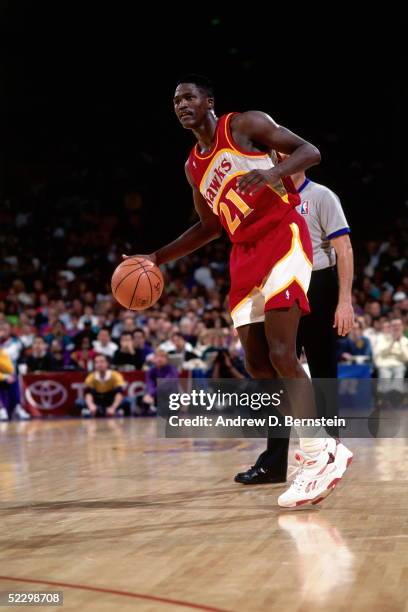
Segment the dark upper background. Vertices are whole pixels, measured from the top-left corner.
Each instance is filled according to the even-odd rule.
[[[356,239],[380,235],[397,215],[405,214],[407,163],[403,137],[406,99],[404,60],[398,49],[398,15],[383,11],[358,18],[351,10],[333,6],[318,15],[299,13],[295,6],[284,14],[271,5],[267,14],[259,3],[239,9],[237,5],[220,9],[212,5],[178,4],[167,14],[156,4],[149,15],[142,14],[140,5],[132,2],[136,12],[123,3],[27,2],[17,0],[2,4],[3,74],[3,117],[5,121],[1,171],[1,196],[8,206],[28,208],[36,203],[28,194],[34,184],[47,185],[48,202],[73,189],[72,176],[90,198],[98,199],[105,210],[119,210],[127,193],[141,193],[145,225],[130,236],[135,249],[153,248],[174,237],[191,222],[191,200],[182,168],[194,138],[179,126],[172,109],[172,97],[177,76],[187,71],[203,72],[215,80],[217,113],[255,109],[265,110],[281,123],[317,145],[322,153],[323,163],[309,175],[333,188],[341,197]]]

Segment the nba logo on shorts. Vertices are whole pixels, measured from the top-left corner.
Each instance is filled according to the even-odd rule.
[[[301,209],[300,211],[302,215],[306,215],[309,214],[309,201],[305,201],[301,203]]]

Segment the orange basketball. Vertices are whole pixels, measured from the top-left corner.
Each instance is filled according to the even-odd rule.
[[[112,276],[111,283],[112,293],[116,300],[123,306],[128,309],[135,310],[143,310],[148,308],[155,304],[161,296],[164,286],[164,282],[162,274],[159,268],[151,260],[139,257],[125,259],[115,270]]]

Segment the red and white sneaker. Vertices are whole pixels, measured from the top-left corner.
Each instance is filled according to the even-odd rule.
[[[287,508],[294,508],[306,504],[316,504],[320,502],[330,494],[341,479],[347,468],[352,463],[353,453],[343,444],[330,437],[325,446],[317,457],[313,457],[300,450],[296,452],[295,457],[299,465],[299,471],[291,485],[278,499],[278,505]]]

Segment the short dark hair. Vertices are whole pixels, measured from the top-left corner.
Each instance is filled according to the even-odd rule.
[[[207,77],[203,75],[193,73],[189,73],[184,75],[177,80],[176,87],[182,83],[189,83],[193,84],[202,91],[209,97],[214,98],[214,86],[211,80]]]
[[[103,357],[109,365],[111,362],[110,358],[106,355],[102,353],[97,353],[94,357],[93,361],[94,361],[95,363],[96,359]]]
[[[132,337],[132,332],[122,332],[120,336],[120,340],[121,339],[125,337],[131,337],[132,339],[133,335]]]
[[[143,336],[146,337],[145,331],[141,328],[138,327],[133,330],[132,335],[133,335],[137,332],[142,333]]]

